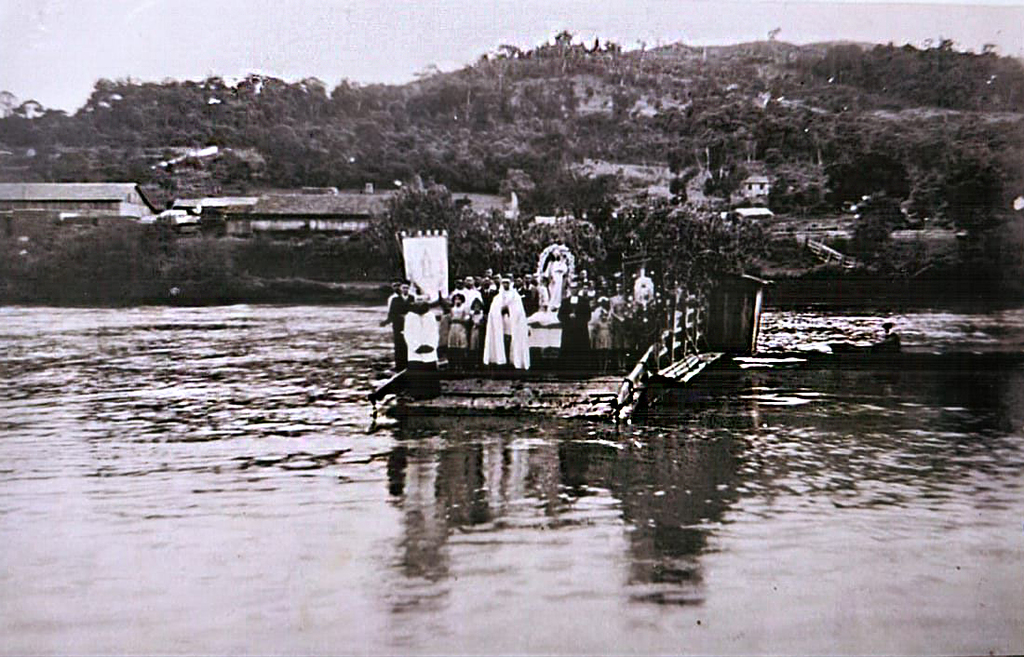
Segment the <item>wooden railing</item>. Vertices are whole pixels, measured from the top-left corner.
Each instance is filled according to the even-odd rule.
[[[847,268],[854,268],[860,265],[859,261],[836,250],[822,243],[808,239],[804,240],[806,246],[813,254],[826,263],[835,262],[841,266]]]
[[[632,411],[635,401],[636,392],[647,376],[658,345],[654,344],[650,346],[631,371],[624,379],[620,386],[613,409],[612,409],[616,422],[627,417]]]
[[[666,321],[667,328],[662,333],[661,346],[657,353],[657,365],[660,370],[662,365],[669,366],[688,355],[699,353],[704,345],[706,314],[705,305],[696,296],[688,296],[678,301],[674,300]]]
[[[629,416],[636,401],[636,393],[651,373],[658,373],[669,370],[677,364],[687,360],[700,353],[705,346],[706,306],[698,297],[690,295],[678,295],[672,302],[663,321],[664,329],[659,331],[659,337],[644,353],[620,385],[613,411],[616,421]]]

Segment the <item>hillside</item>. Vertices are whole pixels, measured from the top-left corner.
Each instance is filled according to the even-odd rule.
[[[507,45],[456,72],[431,74],[404,86],[339,84],[331,90],[314,78],[293,83],[255,74],[233,83],[215,77],[200,81],[149,83],[100,80],[85,105],[71,116],[26,101],[0,120],[0,178],[7,180],[139,180],[163,200],[179,195],[240,193],[268,187],[389,185],[418,176],[464,192],[520,191],[527,211],[582,210],[629,183],[595,173],[619,165],[666,167],[692,201],[705,203],[727,198],[749,171],[766,172],[773,178],[772,208],[794,212],[819,211],[882,189],[921,216],[952,215],[957,204],[1003,209],[1024,187],[1024,167],[1018,155],[1024,146],[1024,71],[1019,62],[993,53],[957,53],[948,40],[928,49],[843,43],[798,46],[776,41],[703,48],[679,44],[628,53],[614,43],[578,44],[565,32],[549,43],[527,50]],[[190,156],[209,144],[221,147],[214,157]],[[614,163],[608,166],[582,166],[585,161]]]

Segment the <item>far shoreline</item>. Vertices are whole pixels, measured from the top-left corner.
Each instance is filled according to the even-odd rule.
[[[776,277],[766,289],[765,309],[771,311],[794,311],[798,310],[899,312],[913,310],[946,310],[954,312],[993,312],[1024,307],[1024,296],[979,285],[970,280],[926,279],[902,279],[867,273]],[[109,308],[166,307],[205,307],[239,305],[311,305],[334,306],[359,305],[384,305],[390,292],[388,281],[361,280],[329,282],[298,278],[268,279],[248,278],[232,289],[214,290],[208,286],[183,284],[174,296],[114,299],[97,296],[84,300],[10,298],[0,299],[0,307]]]

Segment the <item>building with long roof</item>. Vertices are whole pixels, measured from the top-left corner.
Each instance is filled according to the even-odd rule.
[[[346,193],[333,191],[328,193],[272,194],[262,196],[254,203],[208,208],[224,220],[224,232],[230,236],[249,236],[258,234],[281,235],[311,233],[322,233],[338,235],[349,235],[361,232],[367,228],[372,217],[386,214],[391,193]]]
[[[107,183],[0,183],[0,211],[31,210],[45,210],[72,215],[86,214],[141,218],[156,213],[156,209],[137,183],[129,182]]]

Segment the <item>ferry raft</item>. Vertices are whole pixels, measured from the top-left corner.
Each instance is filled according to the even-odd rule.
[[[597,374],[568,371],[560,363],[552,346],[560,343],[561,327],[554,324],[529,327],[533,368],[525,370],[485,367],[478,371],[453,371],[442,360],[424,367],[415,363],[378,384],[368,397],[376,414],[380,411],[397,418],[451,416],[507,416],[529,414],[619,422],[629,421],[657,404],[667,392],[692,383],[701,373],[736,356],[750,356],[755,352],[765,290],[768,282],[745,274],[722,277],[707,293],[698,297],[678,288],[667,290],[668,299],[656,320],[659,325],[655,338],[628,372]],[[411,281],[424,276],[410,261],[416,250],[405,248],[407,274]],[[543,272],[548,248],[542,256],[537,270]]]

